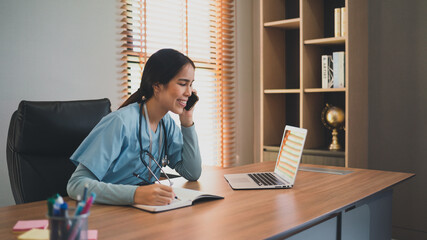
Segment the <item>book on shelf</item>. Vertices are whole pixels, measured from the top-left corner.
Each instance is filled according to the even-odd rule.
[[[333,87],[336,88],[344,88],[345,86],[345,55],[344,51],[341,51],[337,52],[333,52],[332,56],[333,66]]]
[[[332,88],[333,86],[333,68],[332,55],[322,55],[321,57],[321,61],[322,67],[321,65],[322,73],[322,88],[326,89],[328,88]]]
[[[340,37],[341,35],[341,8],[335,8],[334,11],[334,36],[336,37]]]
[[[181,188],[172,188],[177,198],[173,200],[171,204],[158,206],[150,205],[134,204],[133,207],[144,210],[150,212],[161,212],[175,209],[189,206],[193,205],[195,201],[201,200],[218,199],[222,199],[225,197],[220,196],[189,189]]]
[[[341,36],[346,36],[347,34],[347,11],[345,7],[342,7],[340,11],[341,11]]]

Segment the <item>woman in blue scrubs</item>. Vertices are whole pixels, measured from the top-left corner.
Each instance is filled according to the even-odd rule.
[[[96,192],[96,203],[123,205],[135,204],[160,205],[169,204],[175,196],[170,183],[158,184],[162,167],[167,165],[189,181],[196,181],[201,176],[201,160],[197,136],[193,120],[193,107],[189,110],[184,109],[189,98],[194,90],[193,87],[195,66],[191,59],[176,50],[168,49],[162,49],[152,55],[147,62],[143,72],[140,88],[126,100],[120,108],[104,117],[95,127],[70,158],[77,167],[70,179],[67,186],[68,195],[75,199],[84,192],[85,184],[88,188],[88,192]],[[179,115],[181,127],[177,125],[167,112],[170,111]]]

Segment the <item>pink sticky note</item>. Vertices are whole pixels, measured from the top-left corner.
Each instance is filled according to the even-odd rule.
[[[13,231],[17,232],[26,231],[33,229],[47,229],[48,224],[48,220],[21,220],[17,222],[13,228]]]
[[[88,230],[88,240],[97,240],[98,234],[98,230]]]

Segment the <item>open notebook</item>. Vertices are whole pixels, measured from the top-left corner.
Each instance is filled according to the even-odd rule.
[[[274,172],[251,173],[235,174],[229,174],[223,175],[233,189],[263,189],[286,188],[292,188],[294,184],[301,159],[307,133],[306,129],[289,126],[287,125],[284,131],[280,148],[275,166]]]
[[[211,199],[223,199],[224,197],[216,195],[206,193],[194,190],[182,188],[173,188],[174,193],[175,193],[178,198],[178,199],[173,200],[171,204],[167,205],[156,206],[152,205],[146,205],[136,204],[132,206],[149,212],[161,212],[179,208],[190,206],[196,201],[204,199],[206,200]]]

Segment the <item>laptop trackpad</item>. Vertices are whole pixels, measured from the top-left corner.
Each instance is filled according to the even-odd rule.
[[[239,185],[239,186],[243,185],[247,186],[246,185],[256,184],[255,183],[247,174],[228,174],[230,175],[225,175],[226,179],[232,184],[230,185]]]
[[[232,179],[233,183],[248,183],[253,182],[250,178],[246,177],[242,176],[244,177],[236,177]]]

